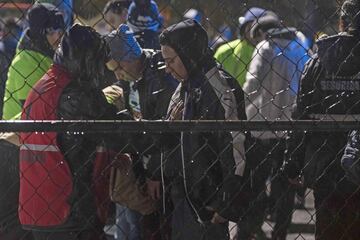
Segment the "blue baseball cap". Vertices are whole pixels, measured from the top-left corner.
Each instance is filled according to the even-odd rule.
[[[123,61],[131,62],[132,61],[140,58],[142,54],[142,50],[139,44],[136,40],[133,33],[126,24],[121,24],[118,29],[113,31],[105,37],[110,49],[110,57],[115,60],[120,62]]]

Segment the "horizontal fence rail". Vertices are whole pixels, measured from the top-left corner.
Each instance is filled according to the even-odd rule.
[[[209,131],[213,132],[222,131],[311,131],[320,132],[324,131],[329,132],[333,131],[338,132],[360,129],[360,121],[332,121],[328,120],[320,121],[305,120],[289,121],[245,121],[240,120],[236,121],[218,121],[214,120],[186,121],[148,121],[144,120],[140,121],[100,120],[80,120],[47,121],[15,120],[13,121],[0,121],[0,132],[113,132],[137,132],[141,131],[146,132],[205,132]]]

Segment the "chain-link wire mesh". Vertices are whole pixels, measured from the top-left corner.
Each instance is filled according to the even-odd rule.
[[[0,112],[3,120],[0,124],[0,240],[27,239],[67,239],[71,240],[126,239],[163,240],[202,239],[206,240],[231,239],[237,240],[258,239],[356,239],[360,236],[359,153],[360,146],[358,129],[360,93],[359,61],[360,0],[335,1],[251,0],[246,1],[144,0],[86,0],[20,1],[0,1],[1,30],[0,53]]]

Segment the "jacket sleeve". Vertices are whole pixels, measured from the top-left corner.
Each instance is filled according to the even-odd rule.
[[[358,185],[360,185],[360,151],[360,135],[359,131],[352,131],[349,135],[348,142],[345,149],[344,154],[341,160],[341,164],[345,172],[348,179]]]
[[[223,217],[229,220],[236,222],[239,218],[243,209],[243,203],[246,202],[246,193],[242,191],[243,180],[241,176],[235,174],[236,166],[233,153],[232,142],[232,135],[228,132],[220,132],[212,136],[216,138],[216,148],[218,151],[218,160],[221,164],[221,168],[223,179],[221,186],[217,194],[216,200],[211,204],[214,209]]]
[[[271,62],[273,58],[271,55],[270,49],[266,47],[267,42],[262,41],[258,44],[253,53],[252,60],[250,64],[249,69],[246,76],[246,80],[243,89],[247,96],[246,100],[246,107],[252,106],[252,103],[260,93],[264,79],[265,79],[271,70]]]
[[[208,139],[208,143],[211,149],[213,149],[216,153],[217,157],[215,161],[220,163],[221,169],[219,169],[222,177],[222,182],[216,196],[215,200],[209,205],[214,209],[222,216],[228,219],[236,222],[241,214],[242,205],[241,202],[245,199],[241,190],[242,182],[242,176],[236,174],[236,169],[237,169],[234,152],[234,139],[238,136],[234,136],[232,133],[225,131],[220,131],[218,132],[210,132],[204,133],[204,137]],[[225,116],[220,101],[214,102],[215,96],[209,92],[205,92],[203,100],[203,115],[206,116],[205,119],[214,120],[225,120]],[[242,116],[242,113],[238,114]]]
[[[105,97],[101,91],[83,91],[75,87],[69,86],[64,91],[60,99],[57,114],[60,119],[75,120],[113,120],[117,119],[116,111],[117,112],[115,107],[107,102]],[[126,133],[122,134],[106,133],[90,133],[79,135],[61,133],[57,136],[64,141],[71,142],[74,144],[86,141],[90,145],[92,144],[97,145],[104,141],[108,147],[114,150],[122,150],[127,144],[129,139]],[[128,149],[131,153],[135,149]]]

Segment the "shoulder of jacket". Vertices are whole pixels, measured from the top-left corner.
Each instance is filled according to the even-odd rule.
[[[241,40],[239,39],[235,39],[237,40],[233,40],[233,41],[222,44],[218,49],[215,54],[215,56],[224,54],[228,52],[229,51],[234,51],[234,50],[241,42]]]
[[[14,58],[14,62],[20,62],[25,65],[32,64],[39,64],[42,62],[47,61],[52,62],[52,59],[38,52],[31,50],[20,50],[15,54]]]

